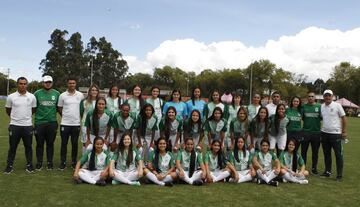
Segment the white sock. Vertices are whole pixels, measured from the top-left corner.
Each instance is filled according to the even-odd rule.
[[[91,184],[95,184],[100,178],[100,174],[97,175],[97,173],[93,172],[83,169],[82,168],[79,172],[79,175],[80,179],[86,182]]]
[[[195,171],[190,179],[192,180],[192,183],[196,181],[200,181],[201,180],[202,172],[201,170],[197,170],[199,171]]]
[[[230,173],[226,170],[224,171],[223,171],[216,177],[215,178],[213,181],[216,182],[223,180],[229,176],[230,176]]]
[[[298,179],[295,179],[297,178],[293,176],[288,172],[287,172],[283,175],[283,179],[284,178],[288,181],[295,183],[299,183]]]
[[[249,173],[245,175],[240,175],[239,173],[239,178],[238,183],[240,183],[247,182],[252,180],[252,177],[250,173]]]
[[[268,180],[268,182],[266,183],[268,183],[276,177],[278,176],[274,173],[274,170],[269,171],[271,172],[266,173]]]
[[[168,182],[172,182],[173,180],[173,178],[169,175],[168,175],[161,181],[165,183]]]
[[[166,184],[162,181],[159,181],[155,175],[151,172],[148,172],[146,175],[146,176],[148,179],[156,184],[163,186]]]
[[[129,184],[129,185],[131,184],[131,180],[128,179],[123,172],[119,171],[115,171],[114,173],[115,175],[114,179],[125,184]]]
[[[191,185],[193,184],[193,180],[190,178],[189,177],[187,173],[189,173],[184,171],[184,178],[182,178],[182,180]]]
[[[259,178],[267,183],[269,182],[269,181],[266,175],[262,174],[262,172],[259,168],[256,172]]]

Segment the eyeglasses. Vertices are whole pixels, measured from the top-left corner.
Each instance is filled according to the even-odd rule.
[[[324,97],[329,96],[333,96],[330,94],[325,94],[323,95]]]

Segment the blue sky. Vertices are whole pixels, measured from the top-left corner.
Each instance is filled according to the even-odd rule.
[[[229,41],[239,41],[247,47],[263,48],[269,40],[277,40],[283,36],[294,36],[303,30],[310,27],[322,28],[330,31],[339,30],[344,33],[360,27],[359,1],[266,1],[257,1],[173,0],[135,0],[131,1],[109,0],[36,0],[32,1],[22,0],[1,0],[0,5],[0,71],[3,72],[7,68],[11,68],[11,77],[15,78],[20,75],[24,75],[32,79],[40,79],[39,63],[49,48],[47,42],[52,30],[57,28],[68,30],[70,34],[79,31],[85,44],[91,36],[99,37],[104,36],[125,56],[135,57],[146,64],[154,65],[147,56],[149,52],[153,52],[157,48],[165,41],[192,39],[206,45],[216,42]],[[142,71],[140,67],[131,71],[137,72]]]

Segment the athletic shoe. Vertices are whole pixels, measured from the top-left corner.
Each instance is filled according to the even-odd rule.
[[[118,181],[113,179],[111,183],[112,185],[116,185],[122,183]]]
[[[97,180],[95,184],[101,186],[106,186],[106,184],[105,180],[101,179],[98,180],[98,182]]]
[[[30,164],[31,165],[27,165],[26,170],[28,173],[34,173],[35,171],[32,165]]]
[[[324,173],[319,176],[323,177],[330,177],[331,176],[331,172],[325,171]]]
[[[48,162],[47,165],[47,170],[53,170],[53,163],[52,162]]]
[[[82,182],[82,180],[80,179],[74,179],[74,184],[81,184]]]
[[[165,186],[169,187],[173,187],[173,183],[171,181],[169,182],[165,182]]]
[[[203,185],[203,181],[199,180],[195,181],[193,183],[194,186],[199,186]]]
[[[62,171],[64,171],[66,167],[66,163],[62,163],[60,164],[58,169]]]
[[[278,187],[278,183],[279,185],[278,181],[271,181],[267,184],[273,186]]]
[[[140,186],[141,185],[139,181],[133,181],[129,184],[132,186]]]
[[[282,182],[285,183],[289,182],[284,178],[282,178]]]
[[[11,174],[13,171],[13,166],[11,165],[7,165],[3,172],[5,174]]]
[[[308,180],[304,179],[305,180],[299,180],[299,184],[308,184]]]
[[[76,162],[73,162],[71,165],[73,170],[75,170],[76,166]]]
[[[312,168],[311,173],[314,175],[318,175],[319,174],[316,168]]]
[[[42,162],[38,162],[36,165],[35,170],[37,171],[41,171],[42,169]]]
[[[336,181],[338,182],[342,182],[342,176],[336,176]]]
[[[253,178],[252,182],[255,183],[259,182],[258,181],[258,178],[254,177],[256,178]]]
[[[257,183],[260,184],[267,184],[264,180],[260,179],[257,179]]]

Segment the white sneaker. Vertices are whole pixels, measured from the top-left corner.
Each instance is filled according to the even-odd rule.
[[[308,184],[308,180],[304,179],[305,180],[299,180],[299,184]]]

